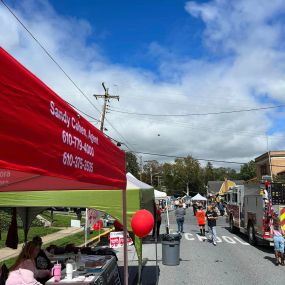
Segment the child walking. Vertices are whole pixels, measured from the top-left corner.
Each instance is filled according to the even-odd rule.
[[[200,228],[200,234],[201,236],[205,236],[205,212],[201,205],[199,206],[198,207],[198,211],[197,209],[196,214],[198,225]]]

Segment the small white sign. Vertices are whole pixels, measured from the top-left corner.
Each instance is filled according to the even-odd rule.
[[[81,227],[80,220],[71,220],[71,227],[80,228]]]

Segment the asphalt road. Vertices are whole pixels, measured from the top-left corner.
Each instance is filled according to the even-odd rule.
[[[161,260],[161,245],[158,246],[159,284],[163,285],[170,284],[208,284],[212,285],[221,284],[244,284],[248,285],[255,284],[285,284],[285,267],[281,266],[275,266],[273,248],[268,246],[261,246],[253,247],[247,243],[247,237],[241,234],[233,234],[229,232],[224,218],[220,216],[217,225],[217,233],[219,240],[216,246],[202,239],[199,235],[199,229],[197,225],[191,209],[187,211],[184,227],[185,232],[181,241],[181,246],[180,251],[181,261],[179,266],[163,266]],[[142,248],[147,261],[143,276],[145,280],[142,284],[155,284],[153,277],[155,273],[155,257],[154,244],[145,244]],[[176,223],[173,213],[170,214],[171,229],[176,231]],[[165,227],[162,223],[162,233]]]

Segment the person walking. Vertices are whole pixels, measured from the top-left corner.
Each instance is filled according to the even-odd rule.
[[[193,215],[196,216],[197,206],[198,208],[197,202],[193,202],[193,206],[192,204],[193,210]]]
[[[220,211],[220,215],[223,216],[224,216],[224,206],[222,202],[220,201],[218,204],[218,210]]]
[[[200,234],[201,236],[205,236],[205,212],[202,206],[201,205],[197,207],[199,208],[197,209],[196,214],[198,225],[200,228]]]
[[[182,203],[179,203],[178,207],[175,211],[176,221],[177,221],[178,231],[179,233],[183,233],[184,231],[183,232],[184,217],[186,213],[186,211],[183,207]]]
[[[161,212],[160,208],[158,204],[155,204],[155,210],[154,208],[155,214],[155,221],[152,234],[152,239],[157,238],[159,238],[160,234],[161,219]]]
[[[274,244],[275,254],[276,262],[276,266],[280,265],[279,264],[279,257],[281,260],[281,265],[284,266],[284,232],[280,224],[280,222],[278,218],[276,217],[274,220],[273,238]]]
[[[216,224],[217,216],[218,218],[217,212],[213,209],[216,209],[213,207],[215,206],[209,205],[206,214],[207,219],[208,223],[208,227],[210,236],[210,240],[212,241],[214,246],[218,245],[217,244]]]

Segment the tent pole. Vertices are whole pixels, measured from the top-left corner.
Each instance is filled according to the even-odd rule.
[[[166,205],[167,219],[166,233],[169,234],[169,212],[168,205],[168,201],[166,198]]]
[[[155,252],[156,268],[156,282],[155,284],[157,285],[158,283],[158,278],[159,280],[158,275],[159,277],[158,268],[158,256],[157,241],[158,243],[157,238],[157,233],[155,233]]]
[[[89,222],[88,219],[88,208],[86,208],[85,211],[85,248],[87,245],[87,227]]]
[[[126,189],[122,190],[123,209],[123,219],[124,237],[124,285],[128,285],[128,248],[127,241],[127,208],[126,193]]]
[[[29,213],[29,209],[28,207],[24,208],[26,209],[25,214],[25,218],[24,233],[24,243],[27,244],[28,240],[28,234],[29,226],[28,228],[29,218],[28,220]]]

